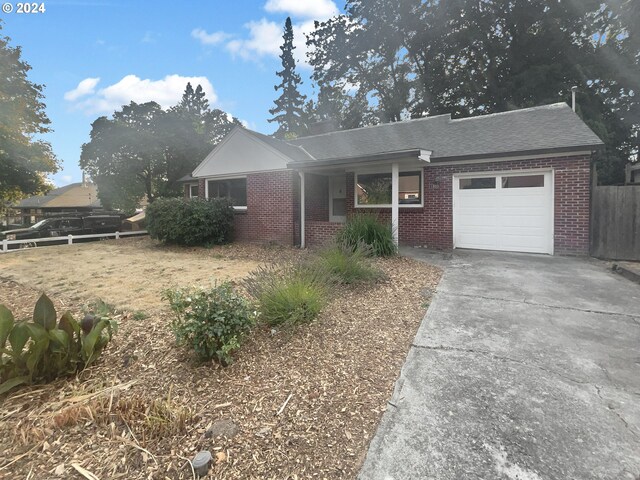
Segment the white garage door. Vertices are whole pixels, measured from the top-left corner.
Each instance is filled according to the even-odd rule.
[[[530,172],[515,174],[500,174],[484,173],[471,176],[454,176],[453,209],[454,248],[465,248],[553,254],[553,203],[552,172]]]

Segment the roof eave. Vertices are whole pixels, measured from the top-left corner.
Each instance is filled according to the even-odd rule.
[[[301,161],[288,162],[287,167],[291,169],[298,169],[324,167],[330,167],[351,165],[364,164],[372,162],[378,162],[388,160],[397,160],[403,158],[418,158],[426,162],[431,155],[431,151],[423,149],[410,149],[391,152],[387,152],[370,155],[355,156],[324,159],[300,162]]]
[[[546,154],[547,153],[563,153],[579,151],[587,151],[594,152],[603,148],[604,144],[600,144],[578,145],[579,146],[562,147],[535,149],[514,151],[510,151],[495,153],[488,153],[468,155],[451,156],[441,157],[434,155],[431,156],[431,162],[436,163],[448,161],[457,161],[472,160],[491,159],[504,157],[521,156]]]

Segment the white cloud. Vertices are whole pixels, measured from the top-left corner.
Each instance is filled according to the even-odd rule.
[[[340,13],[335,3],[331,0],[268,0],[264,7],[267,12],[274,13],[285,13],[295,17],[317,20],[325,20]]]
[[[73,105],[74,107],[84,111],[88,114],[110,113],[131,102],[142,103],[154,101],[166,108],[177,104],[180,100],[187,83],[190,82],[195,89],[196,85],[201,85],[211,105],[215,104],[217,100],[217,95],[210,81],[205,76],[190,77],[173,74],[158,80],[142,79],[135,75],[127,75],[117,82],[104,88],[94,91],[99,79],[88,79],[81,81],[77,88],[65,94],[65,99],[71,101],[77,100],[82,96],[90,95]],[[75,93],[86,80],[96,80],[92,87],[91,91],[82,95],[75,95]]]
[[[272,21],[262,18],[261,20],[249,22],[244,26],[250,31],[247,39],[235,39],[228,42],[225,47],[234,57],[238,56],[243,59],[256,61],[263,57],[278,57],[281,53],[280,47],[283,41],[284,26]],[[306,60],[306,53],[309,49],[306,45],[306,34],[311,33],[314,29],[314,20],[309,20],[302,23],[293,25],[294,37],[294,57],[299,64],[304,67],[308,67]]]
[[[237,55],[246,60],[253,59],[264,56],[277,56],[280,52],[279,48],[282,41],[282,27],[274,22],[263,18],[258,21],[252,21],[244,25],[249,29],[249,39],[238,39],[229,41],[226,45],[227,50],[235,56]]]
[[[69,91],[64,94],[64,99],[68,101],[74,101],[81,97],[95,93],[95,88],[101,79],[98,77],[95,78],[87,78],[81,81],[75,89]]]
[[[67,183],[67,184],[72,182],[72,176],[70,175],[64,175],[61,177],[63,181]]]
[[[195,28],[191,33],[192,37],[198,40],[204,45],[216,45],[221,43],[227,40],[233,36],[229,34],[222,31],[220,31],[209,33],[205,30],[201,28]]]

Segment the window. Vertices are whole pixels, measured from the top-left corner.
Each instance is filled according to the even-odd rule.
[[[190,197],[193,198],[198,197],[199,193],[199,189],[198,184],[194,184],[190,185]]]
[[[208,198],[231,198],[232,202],[235,207],[246,207],[247,205],[246,178],[235,178],[237,179],[213,180],[208,181]]]
[[[502,177],[502,188],[523,188],[540,187],[544,187],[544,175],[528,175],[524,176],[510,176]]]
[[[356,179],[356,196],[357,206],[391,206],[392,200],[392,177],[391,173],[376,173],[374,174],[357,174]],[[399,184],[398,201],[401,206],[417,205],[422,206],[422,173],[418,171],[416,172],[403,172],[399,173]]]
[[[463,178],[459,179],[459,186],[460,190],[486,189],[496,189],[496,177],[486,177],[484,178]]]

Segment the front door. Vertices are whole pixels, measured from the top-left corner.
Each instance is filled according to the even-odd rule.
[[[346,220],[346,175],[335,176],[329,177],[329,218],[330,222],[339,222],[344,223]]]

